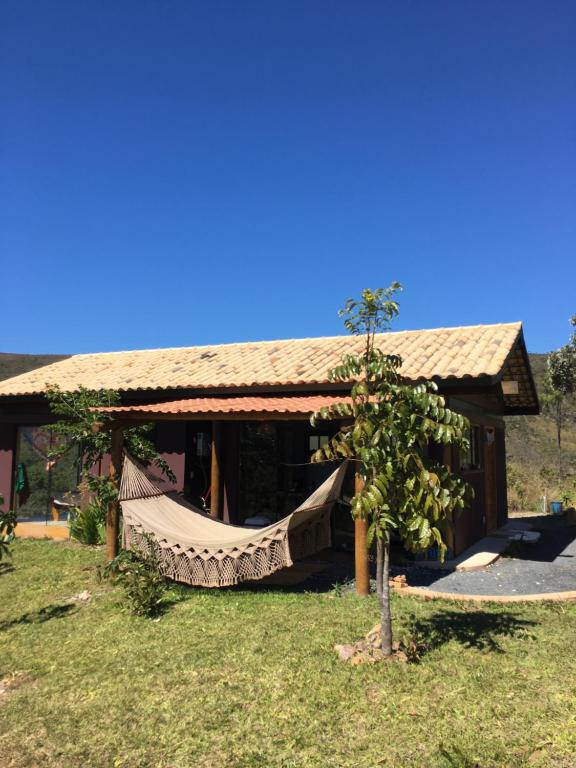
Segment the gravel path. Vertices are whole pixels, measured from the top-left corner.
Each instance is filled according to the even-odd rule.
[[[522,545],[518,555],[514,557],[503,557],[493,565],[481,571],[467,573],[455,572],[450,573],[417,567],[410,568],[407,572],[408,584],[436,591],[464,594],[489,595],[523,595],[576,590],[576,528],[543,530],[540,541],[535,545]]]

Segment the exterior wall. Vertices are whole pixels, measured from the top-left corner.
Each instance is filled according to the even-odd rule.
[[[474,498],[469,507],[458,515],[454,523],[454,547],[456,557],[466,549],[485,535],[485,479],[483,471],[459,473],[463,480],[470,484],[474,491]]]
[[[11,507],[13,495],[17,428],[15,424],[0,424],[0,493],[4,498],[4,503],[0,507],[1,511],[8,511]]]
[[[505,524],[507,517],[507,501],[505,439],[504,423],[502,419],[490,415],[474,405],[459,401],[458,403],[451,401],[449,406],[469,417],[471,424],[480,427],[482,438],[481,454],[484,462],[479,470],[464,471],[460,469],[460,458],[457,451],[453,451],[453,471],[472,486],[474,493],[474,498],[469,507],[457,516],[453,523],[453,533],[454,553],[456,557],[466,549],[495,528]],[[494,442],[489,451],[487,444],[488,432],[493,432]]]
[[[176,422],[169,421],[165,422],[159,422],[156,427],[155,443],[158,451],[171,468],[176,477],[176,490],[180,491],[184,490],[185,478],[186,444],[186,422]]]
[[[176,476],[176,491],[182,491],[184,487],[185,477],[186,435],[186,422],[160,422],[157,426],[154,438],[155,445],[158,452],[169,465]],[[96,463],[90,471],[96,475],[108,475],[110,467],[110,454],[104,454],[100,462]]]
[[[106,476],[109,474],[110,464],[110,454],[104,454],[101,460],[95,463],[90,469],[90,473],[97,476],[99,475]]]

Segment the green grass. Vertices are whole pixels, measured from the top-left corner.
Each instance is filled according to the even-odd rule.
[[[350,595],[241,590],[203,591],[174,588],[169,593],[169,606],[158,622],[132,617],[119,604],[120,592],[96,579],[96,567],[102,560],[102,550],[70,544],[24,541],[14,545],[13,570],[0,573],[0,677],[8,681],[8,690],[0,695],[0,762],[3,767],[41,766],[146,767],[190,766],[243,768],[430,767],[573,766],[576,749],[576,605],[473,606],[395,598],[393,607],[399,632],[414,621],[430,647],[418,663],[352,667],[336,660],[333,643],[351,641],[365,634],[377,620],[376,601]],[[87,605],[67,605],[65,599],[87,588],[94,596]]]

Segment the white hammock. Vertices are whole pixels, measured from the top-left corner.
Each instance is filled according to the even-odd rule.
[[[333,504],[338,499],[346,468],[345,461],[294,512],[277,522],[259,529],[231,525],[213,518],[184,500],[174,492],[165,492],[159,484],[150,478],[142,467],[126,456],[124,462],[120,490],[120,499],[124,523],[123,532],[125,548],[134,546],[144,551],[153,545],[158,556],[160,571],[169,578],[193,585],[208,587],[230,586],[244,581],[260,579],[278,570],[292,565],[295,560],[331,546],[330,513]]]

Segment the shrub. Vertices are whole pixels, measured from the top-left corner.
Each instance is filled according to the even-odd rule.
[[[166,580],[159,570],[159,563],[153,539],[148,535],[144,535],[148,546],[144,552],[133,546],[128,550],[121,551],[117,557],[109,563],[104,572],[105,574],[113,577],[123,588],[132,613],[139,616],[154,617],[161,612],[161,603],[167,588]]]
[[[526,509],[527,503],[526,477],[518,465],[509,462],[507,465],[508,491],[508,503],[510,511],[522,511]]]
[[[105,510],[98,500],[94,500],[88,504],[84,509],[76,508],[72,512],[69,525],[71,537],[85,545],[94,545],[103,544],[104,537]]]
[[[10,557],[9,545],[14,537],[14,531],[16,524],[16,514],[12,510],[7,512],[0,512],[0,562],[3,558]]]

